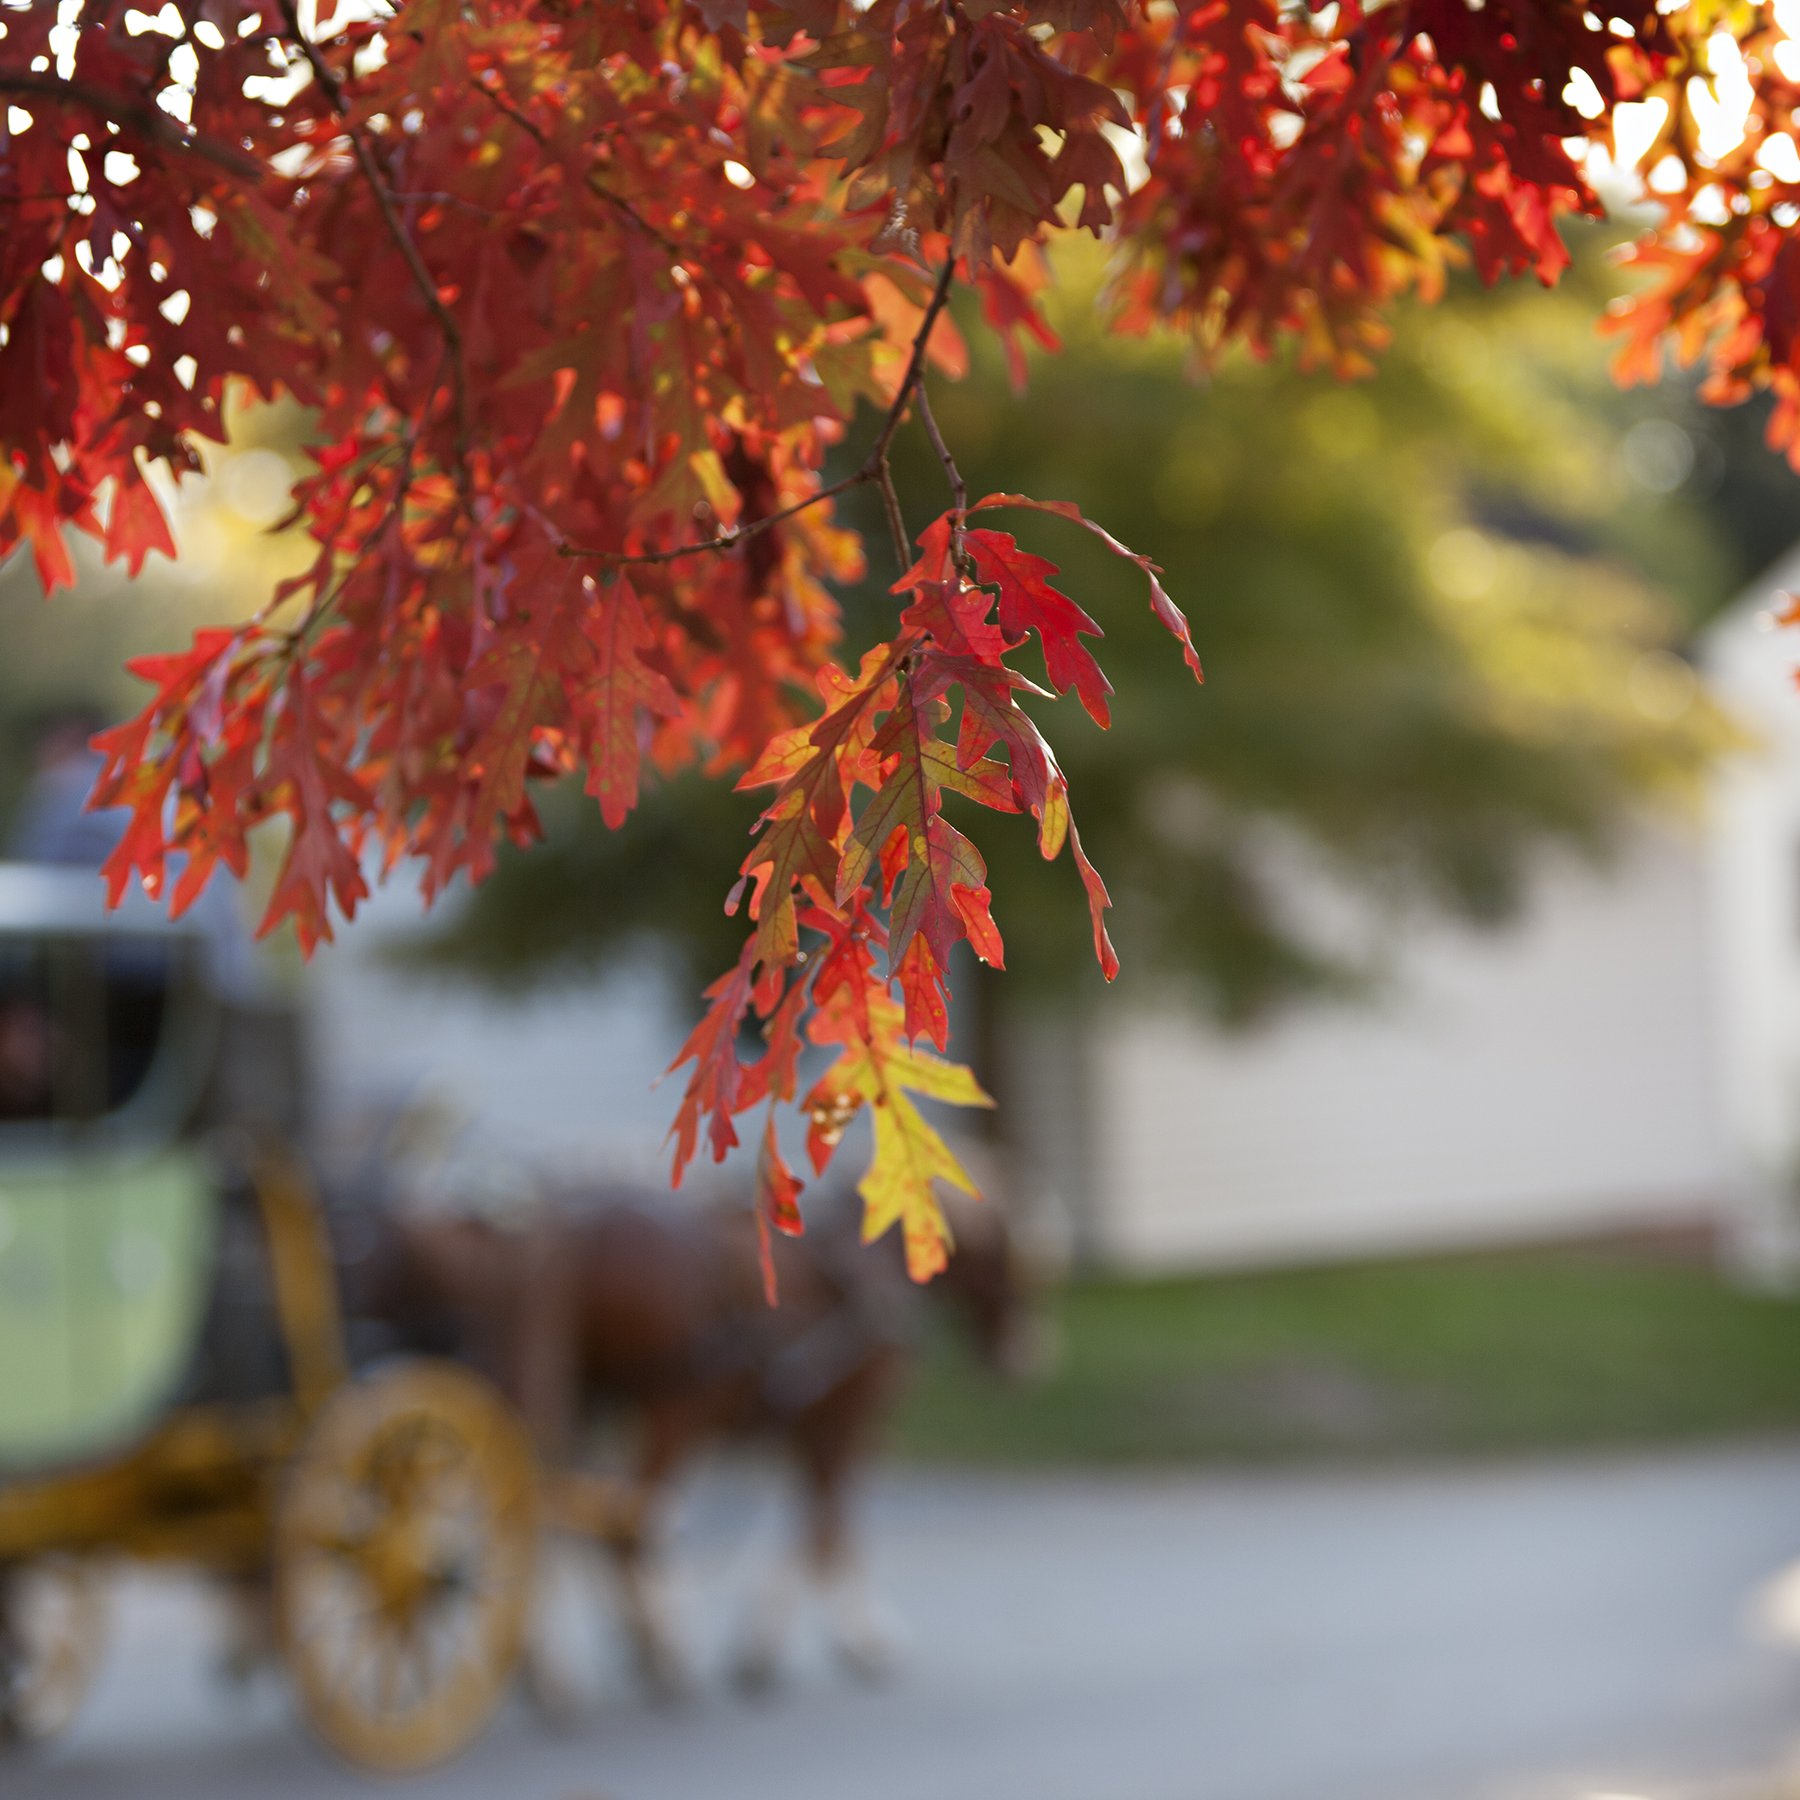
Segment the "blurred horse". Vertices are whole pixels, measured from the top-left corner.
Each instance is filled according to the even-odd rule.
[[[608,1546],[624,1602],[626,1627],[641,1671],[656,1692],[680,1692],[687,1677],[659,1592],[658,1529],[671,1481],[700,1448],[729,1436],[759,1435],[775,1443],[800,1478],[804,1528],[797,1563],[772,1584],[733,1661],[739,1684],[754,1688],[775,1679],[792,1606],[808,1586],[823,1600],[833,1645],[850,1669],[873,1678],[890,1665],[894,1646],[864,1579],[850,1531],[851,1490],[876,1449],[917,1343],[919,1300],[891,1240],[864,1247],[851,1207],[817,1208],[804,1237],[775,1241],[779,1306],[763,1299],[754,1221],[745,1210],[678,1211],[666,1197],[619,1190],[556,1195],[514,1227],[477,1217],[395,1213],[371,1264],[373,1308],[412,1350],[458,1353],[486,1371],[524,1412],[548,1467],[568,1466],[583,1419],[606,1403],[632,1415],[636,1442],[626,1501],[597,1533]],[[931,1290],[961,1318],[980,1357],[999,1370],[1024,1373],[1038,1346],[1017,1244],[995,1207],[957,1207],[957,1252]]]

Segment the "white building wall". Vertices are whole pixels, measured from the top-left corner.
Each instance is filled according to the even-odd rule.
[[[1389,997],[1375,1007],[1305,1012],[1251,1036],[1222,1036],[1185,1017],[1103,1010],[1092,1048],[1096,1249],[1109,1261],[1135,1268],[1276,1262],[1569,1235],[1708,1218],[1717,1204],[1725,1162],[1718,1108],[1705,947],[1703,868],[1697,844],[1650,834],[1608,875],[1568,868],[1547,875],[1517,928],[1490,934],[1433,924],[1413,934]]]
[[[1018,1125],[1041,1149],[1025,1179],[1036,1211],[1083,1211],[1081,1246],[1098,1263],[1138,1270],[1286,1262],[1529,1239],[1709,1219],[1730,1179],[1722,1091],[1739,1111],[1773,1110],[1769,1046],[1742,1025],[1743,993],[1757,994],[1777,918],[1795,921],[1785,999],[1769,993],[1765,1037],[1784,1029],[1795,1079],[1781,1093],[1800,1100],[1800,848],[1783,863],[1753,831],[1735,853],[1767,862],[1732,879],[1765,915],[1763,933],[1724,934],[1739,969],[1738,1023],[1722,1083],[1706,913],[1706,866],[1698,845],[1670,833],[1648,835],[1608,874],[1567,867],[1546,876],[1525,919],[1497,934],[1429,924],[1412,933],[1388,996],[1372,1005],[1309,1010],[1256,1033],[1223,1036],[1178,1012],[1152,1013],[1120,991],[1098,1006],[1084,1043],[1071,1020],[1029,1034],[1047,1064],[1025,1087]],[[311,969],[313,1029],[327,1108],[342,1117],[408,1093],[428,1093],[474,1123],[483,1152],[563,1174],[664,1180],[677,1085],[652,1086],[690,1027],[697,1004],[647,961],[604,981],[564,981],[516,1002],[392,964],[387,953],[420,923],[417,896],[393,884]],[[743,1173],[698,1166],[698,1191]]]
[[[1709,635],[1708,670],[1722,697],[1757,740],[1720,770],[1710,855],[1725,1125],[1728,1139],[1731,1218],[1742,1259],[1765,1274],[1790,1278],[1800,1272],[1800,692],[1794,677],[1800,662],[1800,631],[1776,628],[1772,613],[1800,583],[1800,556],[1769,573]]]
[[[391,952],[420,931],[425,916],[416,889],[398,875],[380,888],[333,945],[321,946],[307,975],[310,1024],[326,1116],[340,1120],[410,1097],[426,1098],[468,1124],[483,1153],[562,1175],[667,1181],[666,1135],[680,1097],[679,1079],[654,1085],[681,1045],[698,1007],[695,996],[678,996],[652,956],[603,980],[577,978],[552,982],[516,998],[488,992],[458,977],[396,963]]]

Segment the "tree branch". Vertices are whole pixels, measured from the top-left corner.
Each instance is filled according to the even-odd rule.
[[[919,414],[930,441],[941,462],[951,489],[955,509],[959,514],[966,513],[968,505],[968,490],[938,425],[930,405],[927,391],[921,382],[917,395]]]
[[[443,338],[448,363],[456,443],[454,479],[466,513],[473,517],[473,496],[471,487],[468,391],[462,335],[404,221],[365,136],[352,121],[340,78],[301,28],[295,0],[279,0],[290,37],[301,50],[341,122],[365,180],[376,201],[389,234],[398,249]]]
[[[80,79],[65,80],[51,72],[0,70],[0,95],[14,95],[81,107],[115,123],[128,126],[159,147],[190,154],[248,182],[260,182],[268,172],[265,166],[227,143],[201,132],[184,129],[180,121],[149,100],[133,99]]]
[[[711,539],[654,552],[626,553],[568,543],[558,545],[561,556],[591,558],[612,566],[667,563],[691,555],[724,551],[820,503],[862,485],[876,484],[880,488],[897,562],[903,573],[909,562],[909,543],[886,453],[914,394],[923,401],[922,377],[928,340],[949,298],[956,260],[952,252],[940,272],[915,336],[906,370],[875,439],[860,467],[852,474],[788,506]],[[966,505],[966,488],[958,504]],[[934,443],[940,442],[932,425]]]
[[[898,570],[903,575],[909,565],[909,539],[897,491],[893,482],[890,464],[884,453],[877,465],[873,477],[880,493]]]
[[[968,490],[931,409],[927,388],[921,379],[917,393],[919,414],[930,441],[941,462],[951,489],[956,518],[951,532],[951,551],[954,564],[967,576],[971,575],[964,548],[963,536],[968,505]]]
[[[952,251],[941,271],[913,342],[910,358],[899,388],[865,464],[869,480],[873,478],[900,423],[907,404],[922,379],[928,341],[939,315],[947,303],[954,272],[956,257]]]
[[[566,542],[558,546],[558,553],[565,557],[594,559],[613,566],[660,564],[699,554],[725,551],[830,498],[868,482],[874,477],[866,470],[858,471],[792,504],[707,540],[652,552],[634,553],[615,552]]]
[[[504,89],[501,77],[495,71],[493,81],[472,80],[471,87],[485,96],[496,109],[530,136],[548,154],[560,161],[561,157],[543,129],[514,103]],[[643,216],[633,205],[604,184],[591,167],[582,176],[584,183],[599,199],[618,210],[620,214],[672,256],[681,255],[679,246]]]

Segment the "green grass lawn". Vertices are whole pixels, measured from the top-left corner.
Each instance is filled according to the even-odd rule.
[[[1702,1263],[1638,1249],[1524,1252],[1270,1274],[1142,1283],[1086,1282],[1066,1290],[1052,1308],[1063,1344],[1059,1371],[1037,1385],[1010,1385],[973,1364],[947,1327],[929,1346],[896,1434],[902,1456],[990,1464],[1169,1463],[1485,1454],[1800,1430],[1800,1302],[1740,1293]]]

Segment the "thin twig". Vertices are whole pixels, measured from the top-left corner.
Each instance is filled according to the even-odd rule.
[[[453,476],[466,513],[473,516],[468,395],[462,335],[405,223],[366,138],[350,119],[350,109],[339,77],[301,27],[294,0],[280,0],[289,33],[303,53],[337,114],[385,223],[437,325],[445,345],[449,366],[452,404],[456,425],[456,462]]]
[[[582,177],[586,186],[600,199],[617,210],[620,214],[672,256],[680,256],[679,246],[653,224],[634,206],[607,186],[591,167]],[[561,155],[541,127],[513,102],[505,92],[497,71],[492,82],[473,80],[471,86],[486,97],[495,108],[529,135],[547,153],[562,161]]]
[[[390,190],[396,202],[403,205],[444,205],[454,207],[483,218],[494,219],[509,216],[499,209],[483,206],[447,190],[412,191]]]
[[[158,147],[191,154],[248,182],[260,182],[267,173],[265,166],[227,143],[205,133],[184,129],[180,121],[150,101],[133,99],[79,79],[65,80],[52,72],[0,71],[0,93],[48,100],[56,104],[74,104],[119,124],[129,126]]]
[[[963,540],[968,503],[968,491],[959,469],[935,419],[929,400],[926,384],[921,379],[916,396],[919,415],[931,443],[940,460],[951,489],[955,516],[951,534],[951,552],[954,563],[966,575],[970,575]]]
[[[958,515],[966,513],[968,506],[968,490],[938,425],[931,407],[926,387],[921,382],[916,397],[919,415],[930,441],[943,467],[952,492],[954,506]]]
[[[864,469],[853,474],[773,513],[765,515],[710,539],[653,552],[623,553],[565,542],[558,546],[558,554],[567,557],[591,558],[614,566],[665,563],[692,555],[729,550],[772,527],[826,500],[867,482],[874,477]]]
[[[949,296],[956,259],[952,252],[942,269],[914,340],[908,364],[895,398],[865,465],[872,480],[877,466],[885,456],[909,399],[921,380],[928,341]]]
[[[953,253],[942,268],[915,336],[906,371],[874,441],[861,466],[853,473],[786,507],[707,540],[653,552],[627,553],[567,543],[558,546],[559,555],[594,559],[611,566],[667,563],[690,555],[730,550],[753,536],[820,503],[859,486],[875,484],[880,487],[898,566],[904,572],[909,562],[908,539],[886,452],[912,398],[923,393],[921,385],[927,343],[950,294],[955,264]]]
[[[874,477],[882,499],[898,570],[904,574],[911,560],[908,551],[909,539],[887,456],[883,455],[875,471]]]

